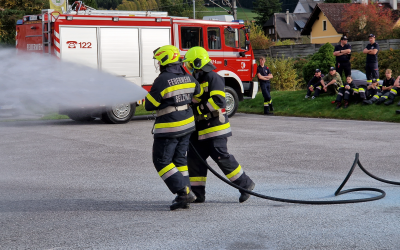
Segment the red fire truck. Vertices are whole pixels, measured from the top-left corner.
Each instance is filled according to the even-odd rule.
[[[52,10],[42,10],[42,14],[25,16],[17,22],[16,33],[16,49],[25,51],[51,54],[63,60],[82,64],[105,71],[118,76],[123,77],[149,91],[154,80],[159,75],[155,71],[152,53],[154,49],[167,44],[172,44],[179,48],[183,57],[190,47],[201,46],[208,51],[213,63],[217,68],[216,72],[225,78],[227,107],[228,115],[232,116],[237,110],[238,102],[246,98],[254,98],[258,90],[258,82],[252,82],[253,77],[256,73],[256,61],[249,40],[249,31],[241,21],[228,21],[201,20],[178,17],[169,17],[166,12],[97,10],[84,6],[81,2],[76,4],[64,13],[56,13]],[[134,114],[137,103],[116,104],[112,107],[80,107],[76,110],[72,107],[60,109],[60,113],[68,115],[71,119],[79,121],[87,121],[99,118],[108,123],[124,123],[129,121]]]

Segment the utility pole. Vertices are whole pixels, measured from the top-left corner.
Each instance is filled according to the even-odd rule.
[[[237,20],[237,11],[236,0],[232,0],[232,6],[233,4],[232,9],[234,20]]]
[[[193,0],[193,19],[195,19],[195,0]]]

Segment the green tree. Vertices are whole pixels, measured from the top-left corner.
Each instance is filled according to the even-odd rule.
[[[304,80],[307,82],[312,78],[315,72],[315,69],[320,69],[324,75],[328,74],[329,70],[330,67],[335,66],[335,62],[336,62],[335,56],[333,56],[334,46],[329,43],[327,43],[321,47],[318,51],[318,52],[312,55],[311,59],[303,68],[303,72]]]
[[[0,43],[8,45],[15,45],[15,39],[16,21],[21,18],[25,15],[36,14],[40,14],[42,9],[46,9],[49,8],[49,0],[20,0],[16,1],[14,0],[0,0]]]
[[[254,5],[253,12],[257,14],[255,18],[257,24],[261,26],[262,28],[266,21],[267,21],[272,17],[274,13],[276,13],[280,12],[282,8],[281,7],[282,3],[278,0],[257,0],[253,3]]]
[[[122,0],[96,0],[97,2],[98,8],[109,10],[112,9],[116,9],[118,5],[122,3]]]

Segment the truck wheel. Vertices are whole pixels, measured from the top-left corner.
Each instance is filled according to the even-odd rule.
[[[86,113],[83,111],[72,111],[67,114],[69,117],[71,119],[75,121],[83,122],[92,121],[96,119],[90,116],[92,115]]]
[[[237,94],[235,90],[233,88],[229,87],[225,87],[226,97],[226,111],[228,115],[229,118],[233,116],[236,112],[238,108],[239,103],[239,99]]]
[[[121,124],[129,122],[134,115],[135,113],[136,107],[136,103],[122,103],[124,104],[120,104],[107,108],[106,112],[102,114],[102,118],[103,122],[110,124]]]

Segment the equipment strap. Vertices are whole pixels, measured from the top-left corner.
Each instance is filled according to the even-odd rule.
[[[189,105],[187,103],[186,105],[178,106],[169,106],[165,108],[160,110],[156,110],[156,113],[157,117],[167,114],[177,111],[180,111],[189,109]]]
[[[196,115],[195,118],[196,121],[207,120],[214,117],[217,117],[221,114],[219,113],[224,114],[226,113],[226,109],[224,108],[221,109],[219,109],[206,114],[204,114]]]

